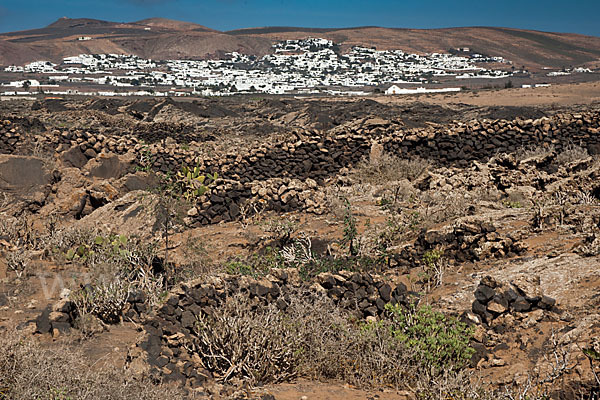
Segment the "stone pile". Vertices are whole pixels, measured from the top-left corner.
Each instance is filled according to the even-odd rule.
[[[46,334],[49,333],[56,337],[60,333],[66,333],[73,327],[76,316],[76,309],[73,303],[67,299],[62,299],[56,303],[48,306],[36,319],[36,333]]]
[[[472,305],[472,311],[481,318],[482,323],[489,326],[494,325],[494,320],[502,318],[508,314],[525,313],[532,312],[536,310],[550,310],[554,308],[556,303],[555,299],[544,295],[541,289],[539,276],[530,276],[511,281],[510,284],[502,284],[498,282],[490,276],[486,276],[480,282],[474,294],[475,300]]]
[[[5,154],[14,152],[14,150],[17,146],[22,140],[23,133],[21,127],[15,124],[9,119],[4,119],[0,118],[0,153]]]
[[[435,249],[442,250],[445,257],[453,259],[459,262],[472,262],[490,258],[496,258],[513,257],[522,254],[528,249],[516,234],[510,234],[503,235],[497,232],[495,227],[492,223],[476,219],[465,218],[452,225],[439,229],[423,230],[412,245],[401,250],[396,258],[399,265],[410,267],[421,261],[425,253]]]

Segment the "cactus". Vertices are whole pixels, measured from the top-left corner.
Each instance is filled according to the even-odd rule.
[[[218,173],[202,175],[198,164],[192,168],[184,165],[181,170],[177,174],[177,181],[181,186],[183,195],[187,201],[194,201],[209,191],[211,186],[215,184],[218,178]]]
[[[95,236],[93,243],[84,243],[70,249],[65,253],[65,258],[69,261],[80,261],[84,262],[88,261],[99,253],[110,254],[108,255],[124,258],[129,257],[130,253],[127,247],[128,241],[128,237],[124,235],[116,235],[112,234],[106,237],[102,236]]]

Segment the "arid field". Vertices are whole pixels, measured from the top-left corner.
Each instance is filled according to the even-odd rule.
[[[0,102],[0,399],[523,399],[599,399],[600,387],[600,82],[586,82],[535,88],[465,90],[459,93],[355,98],[242,96],[218,99],[96,98],[3,98]]]

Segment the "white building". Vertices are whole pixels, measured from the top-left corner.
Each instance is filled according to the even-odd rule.
[[[392,95],[399,94],[401,93],[401,89],[396,85],[392,85],[392,86],[388,88],[385,92],[386,95]]]

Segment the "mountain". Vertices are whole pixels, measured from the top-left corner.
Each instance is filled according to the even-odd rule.
[[[270,53],[272,44],[280,40],[313,37],[324,37],[339,44],[343,52],[356,45],[372,47],[383,50],[396,49],[418,53],[445,52],[458,47],[469,47],[472,51],[491,56],[501,56],[512,61],[518,66],[524,65],[530,69],[584,65],[600,61],[600,38],[576,34],[543,32],[519,29],[492,27],[473,27],[434,29],[408,29],[373,27],[341,28],[313,28],[273,27],[251,28],[222,32],[194,23],[155,18],[126,23],[113,22],[82,18],[76,19],[62,18],[44,28],[0,34],[0,65],[19,64],[36,60],[60,61],[63,57],[85,53],[102,53],[135,54],[143,58],[162,59],[185,58],[194,59],[213,58],[232,51],[259,56]],[[82,36],[89,36],[92,40],[77,40]]]

